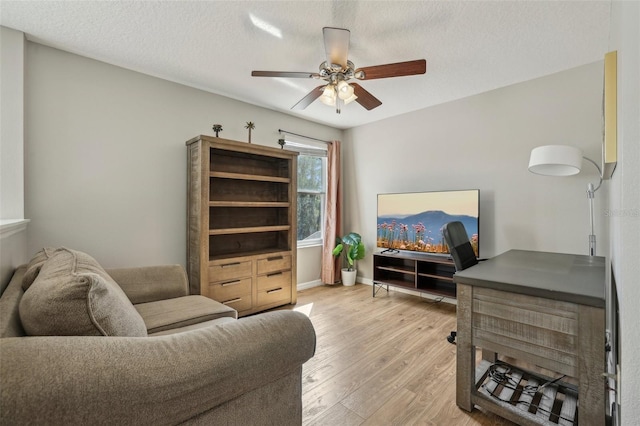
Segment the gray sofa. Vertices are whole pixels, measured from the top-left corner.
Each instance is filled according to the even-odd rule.
[[[29,264],[18,268],[0,297],[0,424],[86,424],[151,425],[174,424],[241,425],[295,425],[301,423],[301,367],[315,352],[315,332],[308,318],[298,312],[283,310],[238,319],[234,310],[203,296],[189,295],[186,275],[181,265],[122,269],[105,271],[88,255],[68,249],[44,249]]]

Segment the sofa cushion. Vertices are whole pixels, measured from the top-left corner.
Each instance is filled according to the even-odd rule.
[[[133,304],[143,303],[185,296],[189,294],[189,284],[185,269],[182,265],[159,265],[157,266],[149,266],[129,268],[105,269],[106,271],[122,289]]]
[[[37,277],[40,271],[42,266],[51,256],[55,252],[56,248],[45,247],[38,251],[30,261],[27,266],[26,272],[23,277],[22,286],[23,290],[25,291],[31,286],[33,282]]]
[[[138,304],[134,305],[146,324],[147,332],[151,334],[166,330],[184,327],[190,325],[223,317],[237,318],[237,312],[233,309],[221,303],[200,295],[191,295],[182,297]]]
[[[94,335],[139,337],[147,335],[146,327],[143,320],[121,289],[92,257],[84,253],[64,248],[56,249],[42,266],[36,279],[23,296],[19,307],[20,319],[27,335]]]
[[[228,322],[233,322],[237,320],[231,317],[221,317],[214,320],[211,320],[189,325],[177,328],[168,329],[152,333],[149,334],[149,337],[156,337],[183,333],[183,332],[196,330],[224,324]]]

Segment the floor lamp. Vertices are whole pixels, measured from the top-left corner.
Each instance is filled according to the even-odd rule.
[[[595,193],[601,186],[603,179],[601,170],[597,163],[590,159],[582,155],[582,151],[578,148],[570,146],[560,145],[548,145],[534,148],[531,152],[529,164],[528,168],[530,172],[541,175],[562,177],[576,174],[580,172],[583,159],[593,164],[598,171],[600,179],[598,185],[594,188],[593,184],[589,183],[587,187],[587,195],[589,203],[590,219],[589,250],[589,256],[595,256],[596,252],[596,237],[594,233],[594,212],[593,201]]]

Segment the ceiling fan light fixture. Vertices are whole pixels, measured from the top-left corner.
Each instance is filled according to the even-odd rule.
[[[324,88],[323,93],[319,98],[322,103],[329,106],[335,106],[336,104],[336,94],[335,85],[329,84]]]
[[[352,93],[350,97],[346,98],[347,99],[342,98],[345,105],[347,105],[352,102],[358,98],[355,94]]]
[[[343,101],[352,97],[354,93],[354,88],[349,84],[345,81],[343,80],[338,83],[337,87],[338,95]]]

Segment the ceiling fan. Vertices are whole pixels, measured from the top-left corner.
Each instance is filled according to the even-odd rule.
[[[315,88],[290,109],[304,109],[317,99],[327,105],[336,107],[336,112],[340,113],[341,107],[355,100],[367,110],[372,110],[383,103],[361,86],[354,82],[349,83],[350,79],[366,80],[423,74],[427,71],[425,59],[366,67],[356,69],[353,63],[347,59],[350,39],[350,31],[346,29],[324,27],[323,32],[326,56],[327,60],[320,64],[318,73],[306,72],[264,71],[252,71],[252,76],[259,77],[311,78],[324,80],[326,83]]]

